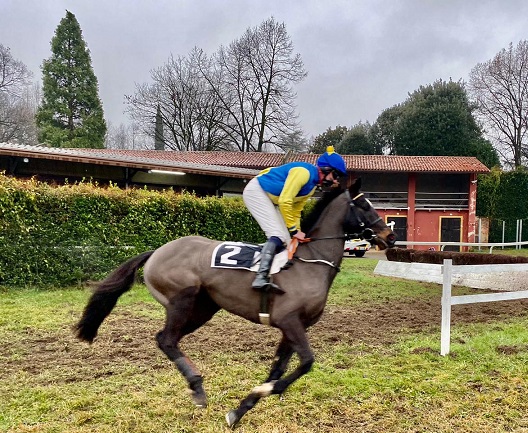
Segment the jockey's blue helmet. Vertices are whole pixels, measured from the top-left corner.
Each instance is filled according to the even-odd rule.
[[[339,154],[335,152],[333,146],[328,146],[327,151],[318,158],[317,162],[317,166],[324,170],[325,168],[337,171],[340,176],[346,176],[347,169],[346,168],[346,164],[343,158]]]

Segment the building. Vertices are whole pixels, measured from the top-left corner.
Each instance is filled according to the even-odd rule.
[[[125,188],[134,187],[165,188],[170,187],[178,191],[185,189],[194,191],[197,195],[212,195],[241,194],[245,184],[263,168],[280,165],[290,161],[303,161],[315,163],[318,155],[310,154],[289,154],[250,152],[190,152],[95,149],[65,149],[0,143],[0,170],[17,177],[35,177],[42,181],[60,183],[93,179],[104,185],[111,182]],[[477,221],[476,211],[477,175],[489,172],[488,168],[474,157],[362,155],[345,155],[350,177],[361,177],[364,192],[387,223],[392,223],[400,241],[431,242],[475,242]]]

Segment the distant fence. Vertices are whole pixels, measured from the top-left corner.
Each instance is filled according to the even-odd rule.
[[[451,289],[454,269],[458,274],[471,273],[480,273],[501,272],[504,265],[462,265],[452,266],[452,259],[445,259],[442,266],[443,281],[442,300],[441,340],[441,348],[440,353],[443,357],[448,354],[450,350],[451,307],[454,305],[511,300],[524,299],[528,298],[528,290],[520,291],[493,293],[473,295],[451,296]],[[508,265],[511,266],[524,266],[522,265]]]
[[[407,241],[396,241],[396,247],[401,246],[411,247],[420,245],[425,246],[437,247],[440,252],[444,250],[445,246],[460,246],[475,247],[479,248],[483,247],[490,248],[489,253],[491,254],[494,247],[521,247],[525,245],[528,245],[528,241],[518,242],[484,243],[453,242],[429,242]]]

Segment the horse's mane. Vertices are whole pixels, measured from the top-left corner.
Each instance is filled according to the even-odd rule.
[[[303,232],[308,234],[313,228],[319,219],[323,211],[328,205],[332,201],[344,191],[339,188],[332,188],[331,190],[324,192],[320,199],[319,198],[312,208],[307,214],[303,216],[301,223],[301,229]]]

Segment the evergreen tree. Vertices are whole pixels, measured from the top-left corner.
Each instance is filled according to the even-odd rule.
[[[163,121],[161,111],[159,104],[158,104],[156,116],[155,127],[155,150],[164,150],[164,142],[163,125]]]
[[[382,146],[373,139],[373,135],[372,125],[368,122],[364,123],[360,122],[345,133],[343,137],[337,146],[336,151],[341,154],[352,155],[352,154],[361,155],[378,155],[382,154]]]
[[[323,133],[317,136],[312,144],[309,149],[309,153],[325,153],[328,146],[334,146],[335,149],[348,131],[349,131],[347,127],[341,126],[339,125],[334,128],[329,128]]]
[[[483,138],[483,133],[473,114],[475,107],[469,102],[464,84],[460,82],[438,80],[427,86],[422,86],[411,94],[405,102],[389,109],[381,114],[374,126],[373,140],[391,154],[402,155],[435,155],[458,156],[474,156],[489,167],[499,165],[499,157],[489,141]]]
[[[39,141],[54,147],[68,147],[103,148],[106,129],[101,102],[98,95],[98,83],[92,67],[90,54],[83,39],[81,29],[77,20],[71,12],[67,11],[66,16],[60,22],[51,43],[52,56],[43,62],[42,70],[43,74],[43,96],[41,106],[37,113],[37,124],[39,128]]]

